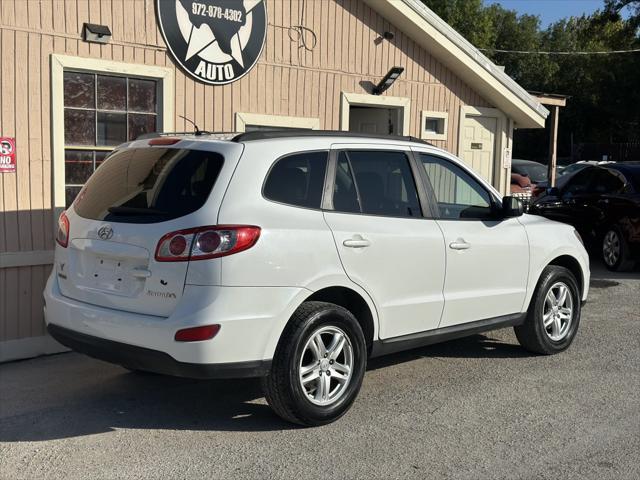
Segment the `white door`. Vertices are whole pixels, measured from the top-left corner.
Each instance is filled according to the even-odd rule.
[[[493,117],[477,116],[465,116],[463,127],[462,142],[460,147],[461,157],[465,163],[489,183],[493,183],[494,164],[495,154],[495,139],[497,124],[497,119]]]
[[[333,194],[333,211],[325,211],[325,218],[332,231],[341,261],[349,278],[368,292],[374,300],[380,320],[380,339],[390,338],[437,328],[442,314],[445,261],[445,250],[442,234],[435,220],[422,218],[414,180],[407,155],[398,151],[360,151],[351,150],[339,152]]]
[[[492,196],[482,184],[462,168],[446,159],[428,154],[419,154],[431,183],[438,204],[439,216],[438,223],[443,232],[446,249],[446,278],[444,286],[445,304],[440,328],[478,320],[488,319],[521,312],[526,293],[529,259],[529,247],[525,229],[516,218],[497,220],[492,214]]]

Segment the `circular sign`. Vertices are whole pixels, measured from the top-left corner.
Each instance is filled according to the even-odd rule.
[[[250,71],[260,56],[265,42],[267,22],[266,7],[263,0],[157,0],[157,12],[159,24],[166,43],[173,56],[182,68],[199,81],[214,85],[227,84],[239,79]]]

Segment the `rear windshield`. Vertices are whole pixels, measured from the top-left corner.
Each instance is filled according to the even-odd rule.
[[[128,149],[115,152],[95,171],[74,202],[73,207],[79,216],[90,219],[126,223],[151,223],[169,220],[186,215],[201,208],[207,199],[220,172],[224,159],[222,155],[215,152],[192,150],[149,147],[140,149]]]

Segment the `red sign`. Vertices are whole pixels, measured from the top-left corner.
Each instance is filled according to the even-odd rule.
[[[0,173],[10,173],[16,171],[16,145],[15,138],[5,137],[0,137]]]

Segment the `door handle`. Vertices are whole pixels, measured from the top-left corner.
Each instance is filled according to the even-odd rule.
[[[343,241],[343,246],[351,248],[362,248],[370,246],[370,241],[364,238],[360,235],[354,235],[351,239],[347,239]]]
[[[465,250],[471,248],[471,244],[467,243],[464,239],[460,238],[459,238],[449,244],[449,248],[456,250]]]

